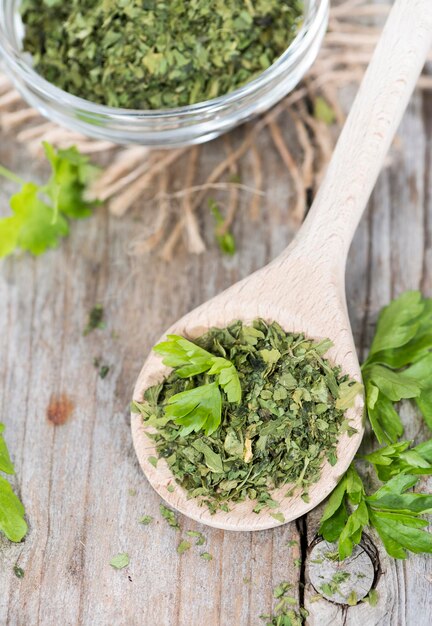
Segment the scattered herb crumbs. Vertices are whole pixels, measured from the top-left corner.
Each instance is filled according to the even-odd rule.
[[[290,583],[285,581],[283,582],[282,582],[274,588],[273,592],[273,596],[276,600],[277,599],[285,595],[287,591],[292,589],[293,587],[294,586]]]
[[[323,558],[315,558],[317,559],[312,559],[311,558],[310,563],[315,564],[321,564],[325,561],[324,560]]]
[[[185,540],[182,540],[177,547],[177,551],[180,555],[189,550],[192,546],[192,545],[189,541]]]
[[[349,595],[347,599],[347,604],[350,606],[354,606],[358,603],[358,599],[357,594],[355,590],[352,590]]]
[[[136,489],[132,488],[131,488],[129,489],[128,490],[128,494],[131,496],[136,496],[137,494],[137,493]]]
[[[229,510],[229,503],[251,499],[257,501],[254,510],[257,514],[264,508],[276,509],[280,504],[270,497],[273,490],[288,483],[305,494],[310,484],[318,481],[324,459],[336,459],[335,451],[340,433],[348,425],[344,416],[345,406],[350,406],[362,388],[358,383],[352,383],[322,357],[332,345],[328,339],[317,344],[303,336],[286,333],[277,323],[266,324],[263,320],[256,320],[249,326],[237,321],[224,329],[213,329],[193,342],[178,336],[170,336],[154,350],[163,357],[163,363],[174,370],[163,383],[146,390],[143,403],[133,403],[132,410],[141,412],[145,425],[155,428],[149,435],[154,441],[159,458],[165,459],[175,478],[191,497],[196,497],[213,512],[219,509]],[[284,516],[276,510],[272,514],[277,521],[284,523]],[[337,408],[336,403],[342,402],[344,409]]]
[[[299,542],[296,540],[289,540],[286,544],[287,547],[294,547],[299,545]]]
[[[303,2],[299,0],[220,0],[210,3],[206,0],[157,2],[108,2],[104,0],[83,0],[68,2],[28,0],[22,5],[21,17],[24,24],[24,50],[32,55],[35,69],[46,79],[68,92],[94,102],[116,107],[151,109],[169,108],[193,104],[226,94],[257,77],[281,55],[293,40],[302,22]]]
[[[295,597],[287,594],[292,589],[293,585],[287,582],[282,582],[273,589],[273,597],[279,602],[277,602],[272,615],[260,615],[261,620],[266,620],[266,626],[302,626],[309,614],[305,609],[301,608],[297,610],[292,607],[299,603]]]
[[[336,562],[337,561],[339,561],[339,554],[337,550],[335,551],[329,551],[325,553],[324,552],[324,557],[328,560]]]
[[[200,556],[203,560],[207,561],[211,561],[213,558],[213,556],[211,554],[207,552],[204,552],[200,554]]]
[[[302,563],[302,559],[301,558],[297,558],[296,560],[295,558],[293,562],[296,567],[301,567]]]
[[[20,567],[16,564],[15,564],[13,568],[14,573],[17,578],[21,579],[24,577],[25,573],[25,571]]]
[[[187,531],[187,533],[186,533],[189,537],[193,537],[197,539],[196,540],[195,545],[200,546],[205,544],[206,540],[206,538],[203,533],[202,533],[198,531]]]
[[[0,164],[0,175],[17,184],[22,188],[10,198],[11,215],[0,219],[0,257],[8,256],[18,249],[37,255],[57,246],[62,238],[69,234],[69,220],[87,218],[99,202],[88,202],[85,198],[85,193],[91,180],[94,179],[98,170],[90,164],[87,156],[81,155],[74,146],[65,150],[56,150],[51,144],[43,143],[45,155],[51,167],[52,172],[48,181],[43,185],[27,182]]]
[[[160,504],[160,512],[162,516],[167,522],[170,526],[176,530],[180,530],[180,527],[176,516],[173,510],[170,509],[162,504]]]
[[[140,523],[146,526],[150,524],[154,521],[154,518],[152,516],[148,515],[144,515],[144,516],[140,518],[139,523]]]
[[[109,564],[115,569],[122,569],[129,565],[130,559],[129,560],[129,555],[126,553],[119,553],[119,554],[115,556],[111,559]]]
[[[154,467],[156,467],[158,462],[158,458],[153,456],[149,456],[148,458],[148,462]]]
[[[251,578],[249,577],[244,577],[243,579],[243,583],[249,585],[251,582]]]
[[[377,605],[379,597],[376,589],[371,589],[368,594],[363,600],[364,602],[368,602],[369,603],[371,607],[375,607]]]
[[[322,584],[320,588],[321,591],[328,596],[332,596],[336,593],[339,593],[339,587],[342,582],[344,582],[350,578],[350,572],[341,571],[334,573],[330,581]]]
[[[24,506],[13,490],[10,483],[0,474],[0,534],[2,531],[10,541],[19,542],[23,539],[27,532],[28,528],[24,518],[25,512]],[[15,472],[3,434],[5,427],[0,422],[0,471],[8,475],[13,475]]]
[[[171,493],[173,493],[175,490],[175,486],[173,484],[169,484],[167,488],[167,491]]]
[[[322,595],[320,594],[315,594],[309,598],[309,603],[314,603],[324,599]]]
[[[214,200],[209,200],[209,205],[215,221],[215,230],[214,232],[216,240],[222,253],[228,256],[233,256],[236,251],[236,244],[234,236],[228,228],[228,224],[224,218],[218,206]]]
[[[88,321],[86,326],[83,332],[84,336],[88,335],[91,332],[96,329],[101,329],[105,328],[104,315],[104,309],[102,305],[98,304],[93,307],[89,313],[88,317]]]
[[[285,518],[283,514],[284,513],[278,512],[274,513],[270,513],[271,517],[273,517],[273,518],[281,523],[283,523],[285,522]]]

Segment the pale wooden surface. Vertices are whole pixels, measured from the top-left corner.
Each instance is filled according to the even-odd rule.
[[[208,215],[203,221],[209,249],[202,258],[179,253],[173,265],[144,257],[134,261],[127,254],[128,245],[145,219],[138,209],[117,221],[100,208],[95,218],[74,226],[70,239],[59,249],[37,259],[24,256],[0,264],[0,420],[7,424],[6,436],[16,464],[18,488],[27,507],[30,530],[25,542],[16,546],[0,539],[0,624],[15,626],[78,626],[254,626],[262,623],[258,616],[271,610],[272,588],[284,579],[294,583],[294,594],[302,598],[303,569],[293,563],[300,556],[298,547],[285,547],[289,539],[302,539],[304,547],[314,537],[318,515],[316,511],[294,524],[252,534],[224,532],[207,528],[180,517],[182,529],[203,529],[214,558],[211,564],[200,560],[196,547],[181,557],[175,551],[181,533],[175,533],[158,515],[159,499],[143,476],[132,447],[128,404],[143,358],[160,333],[183,314],[276,256],[294,236],[284,171],[267,137],[262,135],[260,149],[265,156],[265,176],[272,193],[263,202],[260,220],[254,224],[244,209],[234,226],[240,252],[233,260],[222,258],[212,243],[212,224]],[[432,96],[416,94],[404,119],[391,165],[380,177],[368,211],[361,222],[349,256],[347,279],[348,306],[357,347],[362,354],[369,345],[378,309],[405,289],[420,288],[432,296]],[[306,570],[305,605],[311,613],[306,623],[311,626],[429,626],[432,559],[418,556],[396,563],[381,553],[380,601],[374,609],[365,604],[345,609],[325,601],[309,603],[315,592],[309,587]],[[0,161],[28,175],[38,175],[33,162],[10,139],[1,136]],[[65,393],[75,406],[65,424],[55,426],[45,417],[52,397]],[[107,328],[82,337],[88,311],[99,300],[106,306]],[[119,551],[129,551],[131,562],[128,569],[115,572],[107,563]],[[426,434],[416,415],[407,409],[408,435],[419,439]],[[113,367],[106,379],[100,381],[93,366],[93,357],[100,355]],[[221,158],[221,144],[217,142],[202,167],[207,171]],[[144,513],[155,515],[155,524],[145,528],[136,522]],[[19,581],[11,570],[16,562],[25,570],[25,578]],[[13,187],[5,183],[0,196],[4,201]],[[245,183],[251,175],[245,164],[240,175]],[[172,175],[182,179],[182,163]]]
[[[432,5],[429,0],[396,0],[353,104],[317,195],[304,224],[291,244],[277,259],[182,317],[166,332],[194,338],[213,326],[226,327],[236,319],[251,320],[258,318],[278,322],[288,332],[302,333],[317,340],[329,337],[334,343],[327,356],[353,378],[360,380],[359,364],[347,315],[345,297],[345,269],[347,253],[356,229],[432,44]],[[278,526],[269,509],[258,516],[253,512],[257,502],[249,500],[213,514],[174,483],[172,474],[163,459],[155,468],[149,460],[158,456],[154,442],[148,435],[140,414],[132,413],[132,434],[139,461],[150,483],[169,504],[195,520],[223,530],[245,531],[269,529]],[[361,443],[363,434],[363,402],[357,396],[355,407],[347,411],[347,417],[357,432],[354,436],[342,435],[338,441],[336,465],[324,464],[319,481],[310,487],[308,503],[303,501],[299,491],[292,497],[285,497],[286,485],[272,494],[285,521],[292,521],[316,507],[333,489],[350,464]],[[141,403],[145,389],[163,380],[170,370],[161,364],[161,358],[152,352],[145,363],[136,384],[134,399]]]

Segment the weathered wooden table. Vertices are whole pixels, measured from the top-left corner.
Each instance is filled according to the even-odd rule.
[[[24,542],[17,545],[0,538],[0,623],[15,626],[51,625],[122,626],[254,626],[262,623],[259,615],[271,612],[273,587],[282,581],[293,583],[292,593],[309,612],[306,624],[321,626],[359,625],[426,626],[430,624],[432,559],[421,556],[411,557],[405,562],[395,562],[379,551],[381,573],[377,585],[379,605],[342,606],[317,598],[309,580],[308,546],[315,536],[319,513],[272,531],[239,534],[204,528],[185,518],[180,518],[181,528],[203,531],[213,561],[204,561],[195,547],[181,556],[175,551],[181,534],[172,530],[159,515],[159,500],[142,475],[132,447],[128,402],[145,354],[164,329],[179,316],[276,256],[295,234],[282,177],[286,175],[272,146],[263,138],[260,147],[265,158],[265,175],[272,193],[263,199],[259,220],[254,223],[244,209],[233,227],[239,248],[234,259],[223,258],[212,241],[212,220],[203,214],[203,228],[210,246],[206,253],[198,257],[179,250],[172,264],[150,256],[129,257],[128,244],[147,217],[141,207],[116,220],[101,207],[93,218],[73,225],[71,237],[58,249],[36,259],[26,255],[0,263],[0,421],[7,425],[6,436],[17,468],[16,486],[27,508],[30,531]],[[348,304],[359,353],[368,348],[379,308],[406,288],[432,293],[432,96],[416,94],[404,119],[389,167],[382,175],[352,246],[347,275]],[[38,175],[25,151],[4,135],[0,142],[0,161],[24,173]],[[105,306],[107,328],[82,336],[89,310],[99,301]],[[408,436],[420,440],[425,433],[417,416],[408,406],[405,412]],[[118,572],[108,565],[111,557],[121,551],[130,553],[130,566]],[[109,375],[102,381],[93,364],[95,356],[110,365]],[[209,158],[214,165],[219,157],[221,142],[216,142]],[[146,528],[137,521],[146,513],[156,520]],[[12,570],[16,563],[25,570],[24,578],[18,579]],[[4,202],[12,188],[5,184],[0,193]],[[241,173],[246,182],[249,176],[246,162]],[[170,174],[181,179],[181,172],[174,170]],[[207,160],[199,167],[210,168]]]

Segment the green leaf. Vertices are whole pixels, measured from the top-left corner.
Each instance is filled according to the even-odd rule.
[[[211,376],[217,376],[217,382],[205,385],[177,394],[169,399],[166,413],[167,417],[177,417],[182,419],[175,422],[184,425],[182,433],[183,437],[193,431],[198,431],[203,428],[208,436],[219,427],[221,416],[221,397],[217,385],[221,386],[225,392],[229,402],[240,403],[241,399],[241,386],[237,371],[234,366],[229,360],[213,355],[197,345],[177,335],[169,335],[166,341],[160,343],[153,348],[155,352],[163,356],[163,362],[166,366],[175,368],[177,375],[183,378],[188,378],[206,372]],[[174,408],[169,407],[174,404]]]
[[[197,440],[192,443],[192,445],[196,450],[204,455],[205,463],[210,470],[215,473],[223,473],[224,470],[222,460],[220,455],[216,453],[206,444],[201,440]]]
[[[175,420],[175,423],[183,426],[181,435],[185,436],[193,431],[197,432],[203,428],[207,436],[216,431],[221,421],[221,395],[217,383],[215,382],[176,394],[170,397],[165,408],[166,416]]]
[[[209,371],[209,375],[215,374],[219,374],[218,382],[225,392],[229,402],[240,403],[242,397],[240,380],[236,369],[230,361],[222,358],[214,357],[213,364]]]
[[[432,430],[432,388],[422,390],[420,394],[416,399],[416,403],[426,423],[430,430]]]
[[[342,501],[339,507],[333,512],[332,516],[325,520],[321,520],[321,524],[319,530],[319,532],[323,537],[325,539],[331,543],[336,542],[339,538],[348,518],[348,513],[344,501]]]
[[[385,397],[383,394],[379,393],[373,408],[368,407],[368,416],[373,430],[380,444],[381,443],[394,443],[403,433],[403,426],[399,415],[394,408],[392,401]],[[366,390],[370,388],[367,383]]]
[[[5,168],[0,167],[0,175],[6,176],[21,185],[21,189],[11,197],[10,206],[13,214],[0,220],[0,258],[9,255],[17,248],[27,251],[37,255],[57,246],[61,238],[69,234],[69,227],[66,217],[78,219],[89,215],[98,202],[88,202],[83,198],[89,181],[95,174],[95,168],[89,165],[87,157],[82,156],[75,148],[57,152],[48,144],[44,144],[46,154],[52,166],[53,174],[46,185],[40,186],[34,183],[22,181]]]
[[[346,494],[347,484],[347,480],[345,475],[331,494],[328,500],[321,519],[321,524],[331,518],[339,509],[343,501]],[[321,526],[319,531],[321,534]]]
[[[396,372],[380,365],[373,365],[367,373],[369,378],[380,391],[383,394],[389,399],[395,402],[405,398],[413,398],[420,395],[422,387],[419,381],[415,378],[406,374],[405,372]]]
[[[406,511],[418,514],[424,513],[432,511],[432,495],[412,493],[403,493],[408,489],[416,485],[419,476],[406,474],[400,474],[390,480],[372,495],[366,498],[367,503],[374,508],[390,510]]]
[[[415,335],[420,325],[417,320],[424,310],[421,293],[417,291],[408,291],[393,301],[381,311],[378,321],[376,331],[369,354],[373,355],[381,351],[396,348],[404,345],[410,341]]]
[[[52,176],[43,190],[51,199],[56,215],[60,212],[73,219],[81,219],[90,216],[92,211],[100,202],[89,202],[83,197],[88,183],[99,174],[99,169],[89,163],[89,158],[79,153],[76,147],[56,151],[53,146],[45,142],[43,144],[46,156],[52,167]]]
[[[11,486],[6,479],[0,476],[0,529],[10,541],[19,542],[23,539],[26,534],[28,529],[24,517],[25,512],[24,507],[13,491]]]
[[[372,524],[379,534],[389,555],[403,560],[406,556],[406,550],[416,553],[432,553],[432,534],[413,526],[410,522],[408,526],[406,519],[387,513],[379,511],[371,511],[370,516]]]
[[[4,431],[4,425],[0,423],[0,471],[9,474],[13,474],[15,473],[13,464],[10,458],[7,446],[4,438],[2,434]]]
[[[191,377],[204,372],[210,369],[215,358],[213,355],[192,342],[178,335],[168,335],[167,340],[156,345],[153,349],[156,353],[164,357],[162,362],[165,366],[175,368],[178,375],[183,378]]]
[[[115,556],[110,560],[109,564],[115,569],[122,569],[128,566],[130,561],[129,556],[127,553],[119,553],[119,554]]]
[[[349,516],[345,526],[340,535],[338,548],[340,560],[342,560],[350,556],[355,545],[357,545],[361,540],[363,529],[369,522],[368,508],[363,500],[354,512]]]

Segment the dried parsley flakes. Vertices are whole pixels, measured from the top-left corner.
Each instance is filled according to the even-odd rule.
[[[277,509],[279,504],[270,497],[273,490],[286,484],[300,488],[306,497],[309,485],[319,480],[323,457],[336,464],[336,445],[341,432],[355,433],[344,417],[344,411],[361,389],[361,385],[344,376],[323,357],[331,345],[329,339],[317,343],[299,334],[286,333],[276,322],[269,324],[256,319],[250,327],[238,321],[223,329],[213,329],[193,342],[205,352],[194,354],[197,361],[177,368],[162,383],[146,390],[143,403],[133,405],[143,414],[144,423],[157,429],[152,434],[159,457],[165,459],[178,483],[193,497],[199,498],[211,511],[228,510],[229,503],[251,499],[257,502],[254,509],[257,513],[265,507]],[[207,352],[229,361],[238,373],[242,397],[241,402],[229,402],[223,390],[221,424],[210,434],[185,430],[184,418],[176,419],[164,411],[173,395],[214,383],[215,376],[204,362]],[[186,367],[197,373],[184,377]],[[186,349],[175,357],[185,360]],[[272,516],[282,515],[275,511]]]
[[[24,50],[32,54],[35,69],[49,81],[68,92],[97,103],[126,108],[155,109],[187,105],[207,100],[227,93],[255,78],[275,61],[292,42],[302,21],[303,0],[191,0],[172,0],[165,2],[158,0],[44,0],[27,0],[23,3],[22,18],[25,27]]]

